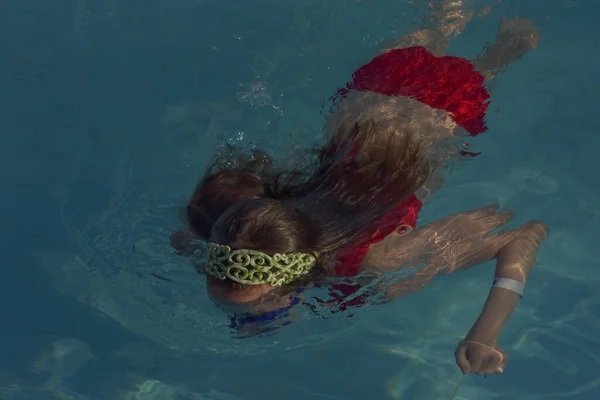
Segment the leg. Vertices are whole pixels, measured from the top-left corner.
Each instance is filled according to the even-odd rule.
[[[352,119],[368,119],[388,121],[395,119],[397,124],[401,122],[414,124],[417,114],[421,114],[418,119],[424,122],[423,126],[416,129],[421,132],[424,140],[431,143],[446,139],[455,138],[455,125],[445,112],[434,110],[408,98],[393,98],[387,95],[371,92],[353,93],[342,99],[331,116],[327,119],[327,131],[334,135],[343,120]],[[388,45],[382,47],[383,54],[393,49],[423,46],[433,55],[440,56],[445,52],[450,39],[461,33],[475,13],[474,9],[466,9],[464,4],[471,0],[431,0],[426,4],[430,11],[421,19],[426,23],[434,26],[420,29],[416,32],[396,40]],[[489,10],[489,6],[479,11],[478,16],[485,16]],[[400,104],[409,102],[413,104]]]
[[[493,78],[504,71],[510,63],[517,61],[530,51],[536,48],[539,44],[539,40],[540,36],[539,32],[533,23],[524,19],[515,18],[511,20],[503,19],[500,25],[496,39],[495,44],[485,48],[481,56],[473,62],[475,66],[488,80]]]
[[[539,43],[539,33],[536,27],[530,22],[526,20],[516,18],[510,21],[505,19],[501,22],[496,40],[494,45],[485,49],[483,55],[474,61],[474,65],[484,76],[488,80],[493,78],[505,70],[508,64],[518,60],[529,51],[537,47]],[[460,151],[452,153],[452,147],[447,147],[445,150],[439,151],[437,155],[439,162],[438,167],[428,181],[421,189],[418,193],[419,198],[425,200],[432,194],[443,187],[447,176],[452,169],[452,164],[457,157]],[[455,137],[459,137],[458,131],[455,131]],[[447,168],[438,168],[445,165]]]
[[[467,24],[474,15],[474,9],[464,9],[464,0],[436,0],[428,3],[428,7],[430,12],[423,17],[424,22],[431,23],[433,27],[424,27],[411,34],[402,37],[387,44],[382,47],[382,52],[384,53],[393,49],[410,47],[415,46],[424,46],[428,51],[437,56],[443,56],[449,45],[450,40],[463,32]],[[483,11],[480,15],[484,15]]]

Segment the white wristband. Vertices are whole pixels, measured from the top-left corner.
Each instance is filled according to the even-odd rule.
[[[496,278],[493,282],[492,287],[496,287],[506,289],[516,293],[522,298],[523,297],[525,285],[517,280],[505,278]]]

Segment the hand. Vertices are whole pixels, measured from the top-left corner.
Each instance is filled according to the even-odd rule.
[[[471,372],[477,374],[488,374],[497,373],[502,374],[506,365],[508,360],[506,354],[495,344],[487,344],[476,341],[466,339],[460,342],[455,352],[456,361],[461,370],[465,374]]]
[[[173,248],[178,255],[188,256],[192,255],[195,249],[193,245],[193,240],[195,237],[193,233],[186,231],[177,231],[172,233],[170,237],[170,243]]]

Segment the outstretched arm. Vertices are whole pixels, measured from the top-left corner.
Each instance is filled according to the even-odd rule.
[[[496,259],[495,278],[503,278],[515,280],[524,284],[533,266],[539,245],[546,237],[547,229],[544,224],[537,222],[530,222],[514,230],[508,231],[497,231],[513,217],[508,212],[497,212],[498,206],[492,206],[448,217],[418,229],[405,236],[393,234],[372,247],[363,264],[364,269],[380,270],[421,265],[427,265],[403,283],[404,287],[387,290],[395,297],[418,290],[427,284],[434,276],[453,272]],[[492,287],[481,314],[457,350],[457,362],[464,372],[489,373],[502,372],[505,362],[505,356],[496,344],[506,323],[516,308],[520,297],[517,293],[498,287]]]
[[[455,272],[497,258],[506,259],[500,255],[522,241],[528,232],[537,228],[542,229],[543,224],[536,222],[530,222],[514,230],[505,230],[501,229],[514,217],[510,212],[498,211],[498,206],[494,205],[450,216],[416,229],[407,235],[391,234],[382,241],[372,245],[362,265],[363,269],[378,270],[384,271],[405,266],[428,265],[420,270],[420,275],[433,276]]]
[[[547,227],[539,222],[531,222],[518,229],[515,238],[501,248],[496,257],[495,279],[502,278],[518,281],[524,285],[534,264],[538,248],[547,235]],[[471,331],[471,333],[483,339],[494,341],[498,339],[506,322],[516,307],[520,298],[519,294],[506,289],[493,287],[484,306],[482,314]]]
[[[520,297],[519,293],[500,287],[492,287],[481,313],[464,340],[458,346],[456,352],[457,363],[463,372],[487,373],[502,372],[506,364],[506,356],[497,344],[505,325],[517,307]],[[517,230],[516,236],[497,253],[494,279],[506,279],[519,282],[524,285],[530,272],[533,267],[538,248],[547,235],[547,227],[539,222],[530,222]]]

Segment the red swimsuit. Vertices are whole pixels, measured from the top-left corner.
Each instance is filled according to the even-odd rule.
[[[372,61],[358,69],[353,75],[353,79],[333,97],[334,103],[346,96],[349,91],[375,92],[392,96],[404,96],[411,97],[433,108],[447,111],[455,122],[474,137],[487,129],[484,120],[490,96],[483,84],[485,79],[468,60],[451,56],[436,57],[421,46],[401,49],[395,49],[376,57]],[[371,245],[381,240],[400,226],[405,225],[415,228],[422,202],[414,195],[398,205],[373,226],[374,234],[365,240],[339,252],[337,259],[336,276],[349,277],[357,275],[360,270],[360,265]],[[351,283],[341,283],[331,286],[330,295],[341,302],[340,309],[343,310],[349,306],[361,306],[367,298],[365,294],[346,300],[360,289],[360,285]]]

